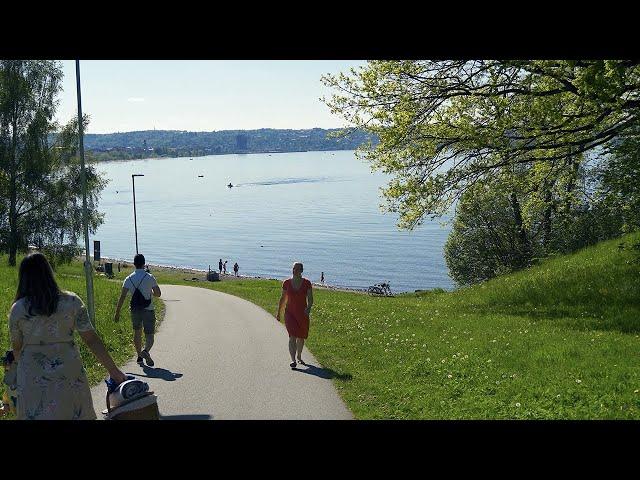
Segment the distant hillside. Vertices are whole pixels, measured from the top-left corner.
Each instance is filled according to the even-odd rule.
[[[316,128],[305,130],[260,129],[256,130],[231,130],[207,132],[194,132],[170,130],[156,130],[101,134],[86,134],[84,138],[85,150],[93,152],[93,158],[100,160],[162,156],[188,156],[243,153],[286,152],[340,150],[351,150],[366,142],[377,143],[377,139],[361,131],[355,131],[346,136],[338,137],[329,137],[329,133],[337,133],[339,129],[324,129]]]

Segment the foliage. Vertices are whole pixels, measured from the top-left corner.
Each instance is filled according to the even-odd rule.
[[[557,61],[454,60],[450,61],[373,61],[350,74],[328,75],[322,78],[325,84],[339,90],[332,98],[325,101],[334,113],[342,116],[356,126],[379,137],[380,144],[359,149],[361,157],[371,162],[372,167],[396,175],[384,191],[388,210],[400,212],[400,226],[412,228],[419,224],[425,215],[441,215],[473,184],[483,181],[506,166],[547,163],[552,175],[572,169],[575,158],[613,140],[638,126],[640,99],[640,63],[635,61]]]
[[[73,120],[60,129],[54,120],[57,103],[56,97],[60,90],[62,75],[59,61],[43,61],[4,60],[0,62],[0,212],[2,216],[0,224],[4,227],[0,247],[9,252],[8,263],[15,265],[17,250],[25,250],[30,243],[41,247],[47,243],[75,245],[82,228],[82,187],[80,162],[77,156],[78,130],[77,120]],[[97,211],[97,203],[100,192],[106,184],[92,165],[88,165],[86,169],[87,177],[87,203],[90,226],[92,232],[102,221],[102,217]],[[60,131],[54,141],[50,142],[53,131]],[[85,127],[88,123],[88,116],[83,119]]]
[[[466,191],[457,206],[452,230],[445,245],[445,258],[451,277],[460,285],[466,285],[483,281],[527,266],[535,254],[529,249],[529,237],[525,233],[525,242],[521,241],[520,229],[523,227],[517,223],[513,202],[494,182],[493,184],[475,185]]]
[[[413,229],[427,216],[441,216],[456,204],[457,214],[446,254],[452,276],[463,285],[528,265],[536,258],[568,252],[640,227],[638,149],[640,138],[640,62],[623,60],[567,61],[454,60],[450,61],[373,61],[349,74],[327,75],[322,80],[337,91],[330,100],[324,99],[334,113],[342,116],[356,127],[379,137],[379,144],[360,147],[358,155],[376,168],[394,176],[383,191],[386,210],[399,213],[399,227]],[[596,155],[597,168],[590,168]]]

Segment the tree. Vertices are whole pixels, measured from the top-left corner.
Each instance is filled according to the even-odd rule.
[[[58,61],[44,61],[4,60],[0,62],[0,190],[3,218],[1,222],[9,227],[3,239],[3,248],[9,251],[9,265],[15,265],[17,251],[25,248],[30,242],[62,244],[66,240],[72,244],[76,243],[81,228],[81,196],[80,165],[77,157],[78,131],[77,120],[72,121],[62,129],[58,135],[52,135],[59,129],[54,119],[57,102],[56,98],[61,88],[62,70]],[[90,210],[90,227],[93,232],[103,219],[96,209],[98,197],[106,182],[89,165],[87,169],[88,189],[88,206]],[[88,116],[82,121],[88,125]]]
[[[465,191],[490,178],[506,166],[546,164],[548,178],[577,170],[585,154],[637,129],[640,122],[640,61],[556,61],[450,60],[444,61],[373,61],[349,74],[325,75],[322,82],[338,91],[331,98],[324,100],[334,113],[342,116],[353,125],[377,136],[381,142],[358,149],[358,155],[371,163],[372,167],[394,176],[384,191],[387,210],[400,213],[399,226],[410,229],[421,223],[425,216],[438,216],[446,212]]]

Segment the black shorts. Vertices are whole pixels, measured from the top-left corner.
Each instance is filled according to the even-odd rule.
[[[154,334],[155,330],[155,322],[156,322],[154,310],[142,309],[144,310],[132,310],[131,313],[132,324],[134,330],[138,330],[143,327],[145,334]]]

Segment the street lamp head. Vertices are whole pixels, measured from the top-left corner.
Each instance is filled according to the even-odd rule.
[[[140,176],[144,176],[144,174],[132,174],[132,177]]]

